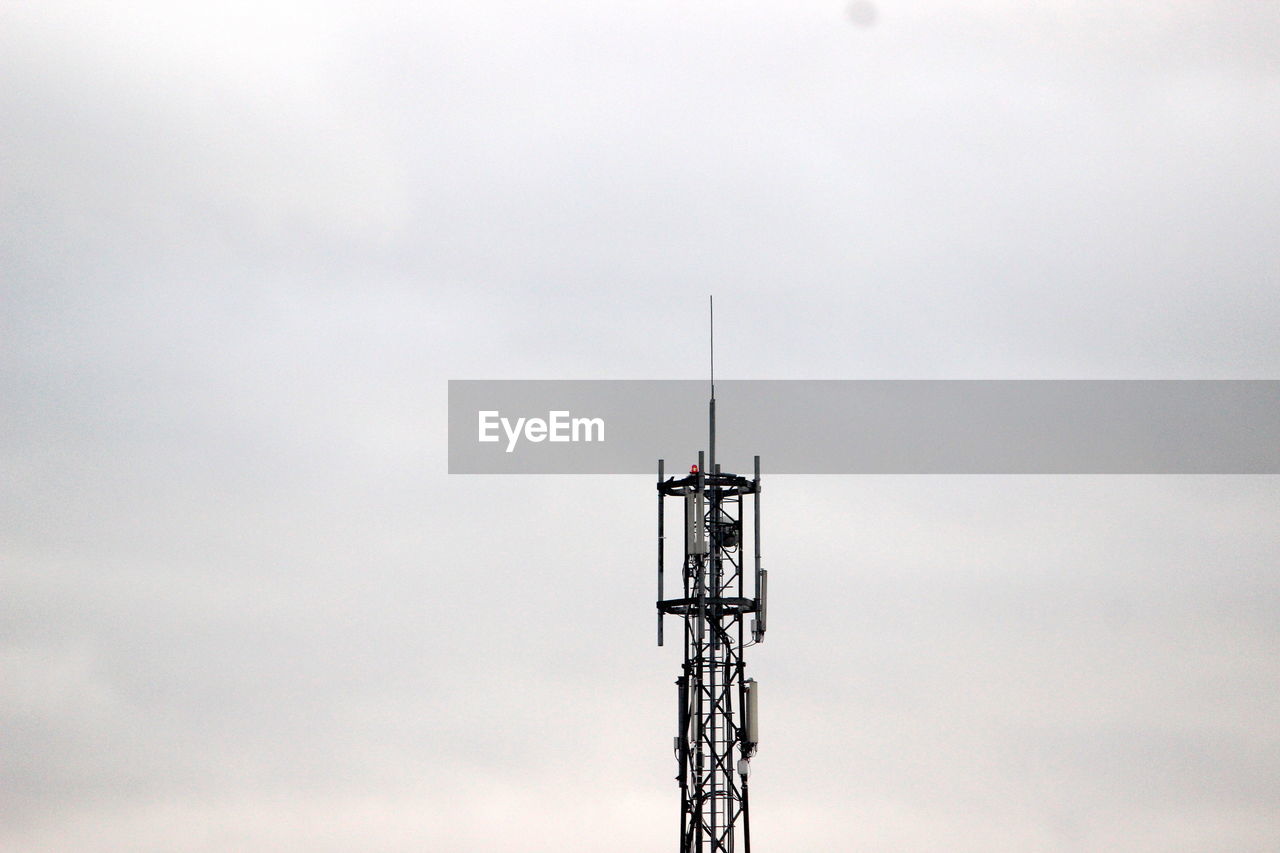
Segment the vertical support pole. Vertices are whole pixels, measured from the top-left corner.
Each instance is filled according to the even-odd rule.
[[[695,491],[695,502],[699,509],[695,514],[695,522],[697,535],[694,536],[695,552],[701,543],[706,543],[705,547],[709,547],[707,540],[705,528],[704,506],[705,484],[706,473],[704,464],[705,460],[705,451],[699,451],[698,460],[698,472],[694,483]],[[698,571],[698,580],[697,587],[699,596],[705,595],[705,574],[707,549],[700,552],[704,555],[702,561],[697,561]]]
[[[709,444],[708,469],[710,473],[715,473],[716,457],[716,428],[715,399],[712,395],[709,405]]]
[[[761,565],[761,497],[760,458],[757,454],[754,458],[753,505],[754,547],[755,601],[756,613],[752,628],[753,641],[758,643],[762,641],[766,625],[765,606],[764,598],[766,594],[764,575]]]
[[[715,406],[714,367],[714,302],[713,295],[709,295],[709,327],[710,381],[709,432],[709,456],[708,461],[711,471],[715,473],[716,453],[716,444],[715,440],[716,430]]]
[[[704,809],[714,808],[714,803],[705,797],[709,790],[714,790],[714,776],[708,786],[706,761],[714,756],[709,754],[710,744],[705,741],[707,713],[715,714],[714,704],[709,707],[709,690],[713,690],[713,684],[709,682],[705,648],[707,641],[706,587],[708,570],[708,554],[704,551],[702,555],[693,557],[697,574],[695,586],[698,606],[697,629],[694,646],[696,703],[693,724],[696,731],[696,746],[694,756],[697,796],[692,817],[693,830],[695,837],[701,834],[700,826],[704,823]],[[696,491],[700,504],[705,493],[706,483],[706,453],[699,450],[698,461],[698,472],[695,482]],[[705,518],[699,511],[696,521],[700,532],[705,531]]]
[[[753,510],[754,532],[754,550],[755,588],[755,597],[758,601],[760,594],[760,578],[761,564],[760,543],[761,529],[760,506],[760,458],[757,454],[754,458],[754,478],[753,482],[754,502]]]
[[[664,555],[665,551],[664,532],[664,494],[662,490],[662,485],[664,477],[664,460],[659,459],[657,474],[658,528],[657,546],[658,568],[658,588],[657,637],[657,643],[659,647],[663,646],[663,639],[664,615],[661,609],[661,603],[664,598]]]

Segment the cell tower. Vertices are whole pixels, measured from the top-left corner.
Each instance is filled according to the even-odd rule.
[[[698,462],[683,478],[664,477],[664,460],[658,460],[658,645],[663,646],[663,619],[668,614],[681,617],[684,631],[684,664],[677,682],[677,734],[674,740],[681,796],[680,853],[751,853],[748,790],[749,761],[758,747],[758,684],[745,676],[744,648],[763,641],[766,624],[767,573],[760,565],[760,458],[755,456],[753,478],[723,472],[717,462],[714,377],[714,339],[712,330],[711,392],[709,407],[709,451],[698,453]],[[681,597],[666,599],[664,584],[665,542],[664,507],[668,497],[684,498],[684,553]],[[753,495],[751,515],[754,529],[751,597],[746,596],[746,550],[744,544],[744,496]],[[748,642],[743,619],[753,613]]]

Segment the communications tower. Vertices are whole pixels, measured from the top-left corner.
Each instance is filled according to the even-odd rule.
[[[767,573],[760,565],[760,457],[755,455],[753,477],[723,472],[716,460],[714,358],[709,408],[709,448],[687,474],[679,478],[665,476],[663,459],[658,461],[658,645],[663,646],[663,621],[667,613],[681,618],[685,656],[681,675],[677,680],[677,732],[674,742],[681,795],[680,853],[751,853],[748,790],[749,762],[758,745],[758,685],[745,675],[744,649],[763,640],[766,624]],[[665,544],[664,506],[668,498],[683,499],[683,558],[679,597],[667,599],[664,586]],[[743,536],[745,496],[751,499],[752,540],[750,582]],[[751,613],[750,630],[743,624]]]

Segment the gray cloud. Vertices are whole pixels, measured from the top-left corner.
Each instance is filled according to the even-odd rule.
[[[675,652],[652,648],[651,486],[646,478],[448,478],[444,473],[447,378],[700,378],[704,294],[717,293],[719,367],[733,377],[1275,378],[1277,366],[1277,14],[1259,4],[898,4],[883,2],[873,27],[852,26],[843,3],[744,5],[192,5],[48,3],[0,11],[0,460],[0,846],[16,850],[543,850],[652,849],[669,843],[677,817],[669,745]],[[1261,850],[1275,847],[1277,594],[1274,478],[771,478],[766,542],[775,599],[770,640],[750,660],[766,689],[767,736],[752,782],[757,843],[790,849]]]

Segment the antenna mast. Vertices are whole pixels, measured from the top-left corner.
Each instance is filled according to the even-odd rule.
[[[677,734],[673,741],[681,794],[680,853],[751,853],[748,796],[749,761],[758,746],[757,682],[745,677],[744,649],[748,644],[745,617],[751,613],[750,636],[752,644],[764,641],[768,574],[760,565],[760,458],[755,456],[753,478],[721,472],[715,456],[714,332],[713,303],[711,301],[711,394],[709,406],[709,455],[699,451],[698,462],[685,477],[664,477],[664,460],[658,460],[658,646],[663,645],[663,618],[668,614],[682,618],[685,662],[677,682]],[[668,497],[684,499],[684,555],[681,597],[667,599],[664,589],[665,534],[664,505]],[[751,515],[754,529],[752,587],[748,598],[744,528],[746,496],[751,496]]]
[[[710,381],[709,420],[709,468],[711,473],[716,473],[716,426],[714,368],[714,302],[713,295],[709,295]]]

